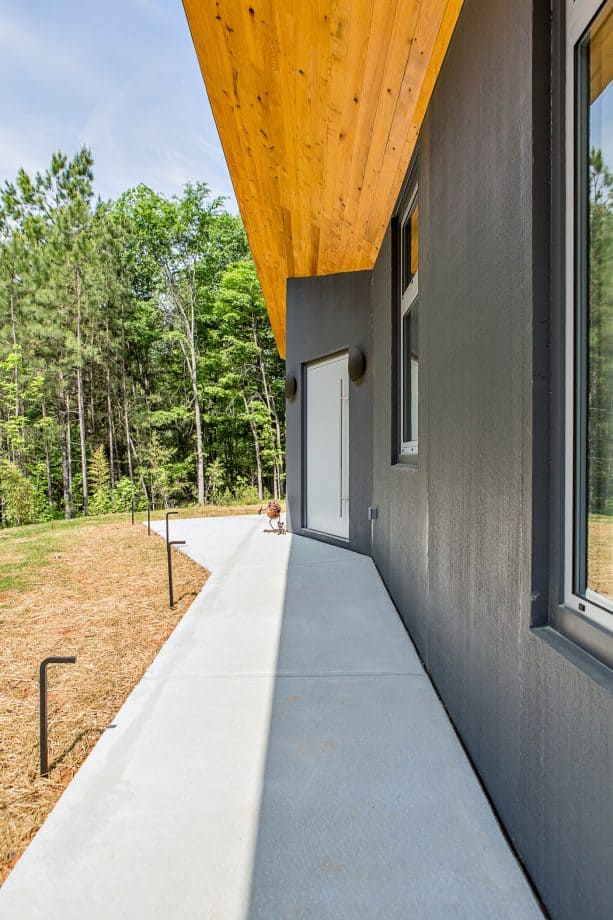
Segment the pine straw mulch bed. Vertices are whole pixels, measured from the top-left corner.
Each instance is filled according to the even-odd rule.
[[[0,534],[0,571],[9,587],[0,594],[0,883],[4,880],[62,792],[204,584],[209,573],[179,552],[173,554],[176,609],[168,609],[165,542],[142,526],[123,521],[94,523],[22,528]],[[49,778],[39,777],[38,718],[38,665],[48,655],[77,655],[77,664],[49,667]],[[11,579],[12,570],[23,574]]]

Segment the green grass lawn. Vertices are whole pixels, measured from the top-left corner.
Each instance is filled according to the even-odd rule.
[[[34,578],[44,577],[44,569],[53,554],[58,552],[64,546],[66,534],[71,532],[75,526],[80,526],[80,522],[73,521],[64,523],[73,526],[69,528],[62,522],[49,523],[11,529],[0,533],[0,605],[4,593],[9,591],[24,590],[29,587]]]
[[[3,592],[27,589],[36,578],[44,577],[44,568],[53,560],[54,556],[65,548],[75,530],[126,519],[125,514],[62,520],[11,528],[0,531],[0,605]]]
[[[80,517],[69,520],[61,520],[0,530],[0,607],[3,601],[3,594],[9,591],[26,590],[36,578],[44,577],[44,568],[53,561],[55,556],[69,546],[72,536],[76,530],[123,521],[130,520],[130,512],[96,516]],[[195,506],[177,509],[179,518],[257,513],[260,504],[253,505]],[[137,511],[135,515],[136,522],[147,522],[147,511]],[[151,513],[152,520],[163,520],[166,512],[162,509]]]

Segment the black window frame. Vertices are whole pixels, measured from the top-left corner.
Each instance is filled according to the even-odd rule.
[[[581,286],[581,263],[576,263],[578,222],[574,217],[581,209],[578,175],[577,153],[581,144],[580,129],[576,132],[578,40],[571,51],[567,31],[567,2],[552,7],[550,61],[542,59],[542,73],[551,76],[551,153],[549,165],[550,185],[551,311],[546,334],[544,318],[535,313],[535,358],[547,348],[547,359],[541,359],[543,378],[551,381],[549,396],[539,395],[538,378],[534,389],[535,423],[546,425],[550,433],[550,444],[545,464],[535,428],[533,458],[540,458],[538,467],[533,470],[534,480],[532,605],[531,624],[534,631],[609,690],[613,691],[613,631],[588,615],[580,602],[571,605],[568,594],[569,572],[576,576],[574,545],[569,559],[569,534],[575,535],[577,506],[574,478],[577,448],[581,435],[576,425],[575,408],[577,403],[575,362],[585,340],[576,326],[577,289]],[[544,528],[544,498],[549,495],[549,524]],[[601,2],[585,25],[584,34],[603,6]],[[572,413],[568,411],[570,391],[572,395]]]
[[[404,320],[419,304],[418,291],[407,310],[403,311],[403,295],[407,289],[404,285],[407,255],[403,242],[403,229],[409,221],[419,200],[418,196],[419,192],[417,169],[418,156],[417,152],[408,171],[391,221],[392,243],[392,360],[391,364],[392,406],[392,428],[391,465],[417,470],[419,462],[418,437],[413,443],[403,441],[406,420],[407,400],[402,398],[406,381],[406,372],[403,350],[404,339],[402,325]],[[410,452],[403,451],[403,445],[414,443],[416,448]],[[415,277],[416,285],[419,280]]]

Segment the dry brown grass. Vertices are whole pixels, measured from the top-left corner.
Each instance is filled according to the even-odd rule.
[[[591,589],[608,598],[613,598],[613,516],[597,515],[591,515],[589,519],[588,542],[588,584]]]
[[[0,534],[0,623],[0,882],[4,879],[77,770],[205,582],[208,573],[184,555],[173,553],[176,609],[168,610],[165,542],[140,526],[132,527],[126,518],[20,528]],[[38,665],[45,656],[76,654],[77,664],[49,668],[49,778],[38,775]]]
[[[223,505],[210,505],[200,506],[196,505],[188,508],[182,508],[179,515],[181,518],[204,517],[214,517],[250,514],[257,514],[260,508],[266,508],[267,500],[255,504]],[[157,519],[163,519],[165,514],[164,510],[153,513],[152,518]],[[139,512],[138,518],[142,520],[146,520],[146,512]],[[285,502],[281,502],[282,507],[285,511]]]

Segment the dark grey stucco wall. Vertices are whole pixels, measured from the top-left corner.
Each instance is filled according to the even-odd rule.
[[[286,417],[287,435],[287,488],[288,522],[292,532],[302,533],[302,495],[301,480],[303,441],[302,432],[303,368],[308,362],[354,346],[359,347],[366,356],[366,373],[359,382],[350,384],[349,415],[350,460],[349,473],[350,522],[349,547],[359,552],[370,553],[370,526],[368,518],[372,481],[372,321],[370,289],[370,272],[356,272],[319,278],[289,279],[287,287],[287,343],[286,370],[298,380],[298,395],[287,403]]]
[[[391,249],[389,233],[374,271],[373,502],[380,507],[373,548],[376,562],[506,828],[554,918],[610,917],[613,890],[613,700],[607,678],[563,640],[550,644],[530,628],[541,623],[546,607],[549,517],[548,314],[562,305],[549,302],[548,72],[546,48],[549,32],[548,3],[467,0],[432,98],[420,138],[418,169],[420,188],[420,451],[418,472],[390,465],[391,393],[388,369],[391,352]]]
[[[288,371],[298,374],[301,363],[352,344],[362,344],[369,357],[368,376],[352,404],[352,532],[355,548],[369,552],[368,503],[379,506],[372,555],[506,828],[545,904],[555,918],[607,918],[613,902],[613,689],[611,673],[566,640],[542,626],[557,597],[560,483],[559,432],[560,355],[549,357],[550,328],[560,328],[561,290],[551,279],[551,239],[561,241],[555,222],[561,189],[549,187],[549,117],[550,111],[549,4],[543,0],[466,0],[420,135],[418,166],[420,197],[420,442],[418,470],[392,464],[392,244],[389,230],[373,272],[288,282]],[[292,525],[300,530],[300,398],[288,405],[288,495]],[[370,444],[372,467],[364,460]]]

